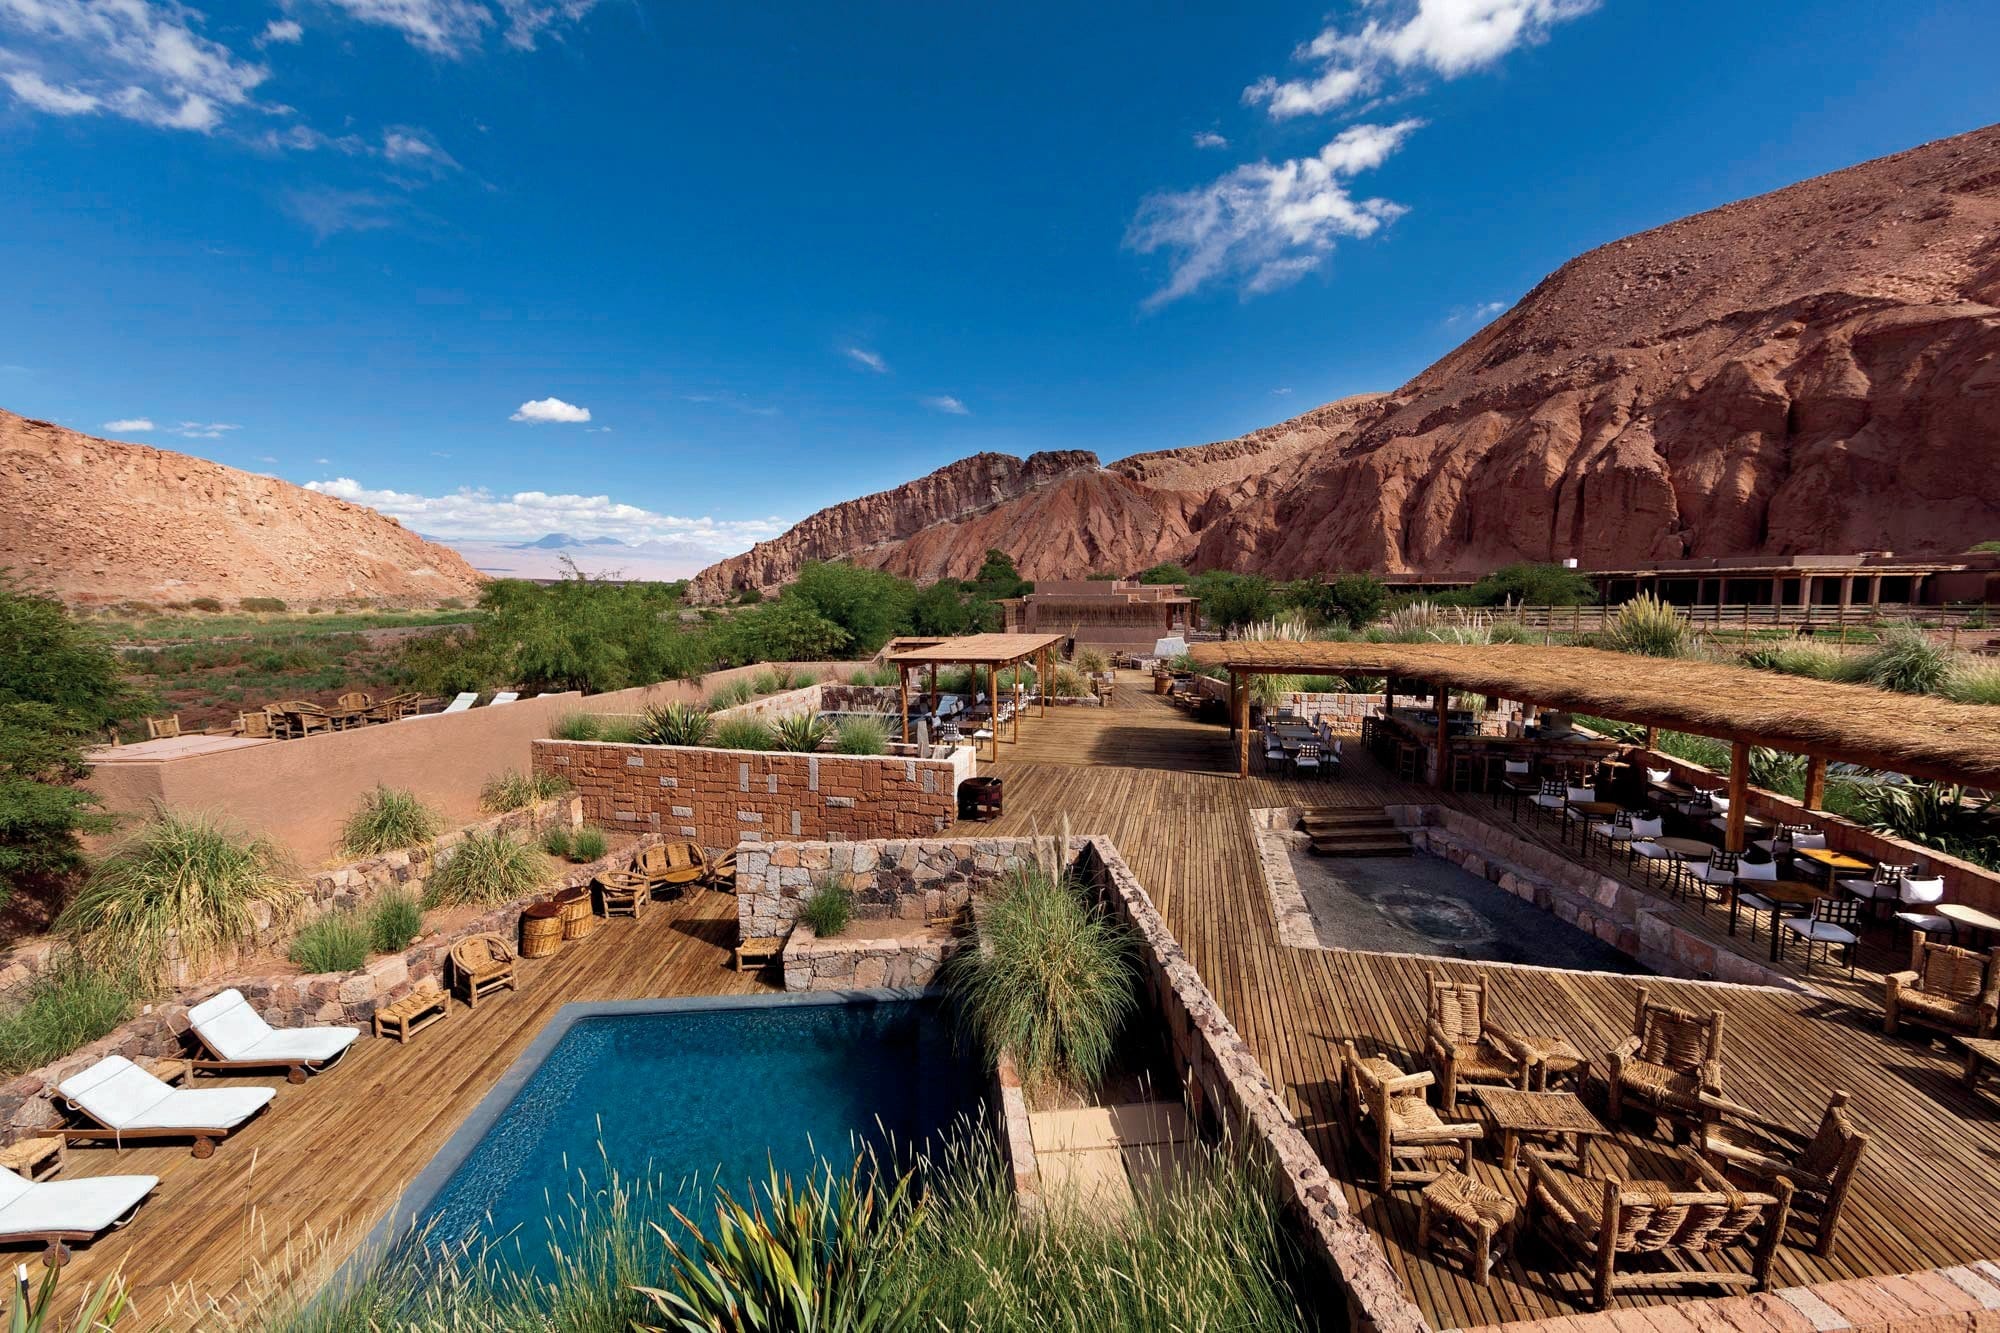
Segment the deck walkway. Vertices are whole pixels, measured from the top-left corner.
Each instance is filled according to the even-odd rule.
[[[1342,778],[1325,782],[1259,775],[1237,781],[1225,727],[1200,724],[1128,682],[1106,710],[1056,710],[1002,751],[1006,812],[999,822],[962,827],[1000,834],[1096,832],[1116,842],[1362,1216],[1386,1241],[1392,1261],[1435,1326],[1449,1328],[1574,1313],[1585,1282],[1579,1273],[1548,1274],[1549,1254],[1534,1242],[1502,1260],[1488,1289],[1478,1288],[1415,1247],[1416,1191],[1382,1196],[1358,1185],[1339,1105],[1337,1056],[1342,1038],[1419,1069],[1427,973],[1487,973],[1500,1020],[1524,1032],[1562,1031],[1587,1052],[1602,1052],[1629,1033],[1635,979],[1287,947],[1277,939],[1245,812],[1248,808],[1447,800],[1504,825],[1507,806],[1392,781],[1363,754],[1350,756]],[[1810,994],[1651,980],[1665,1000],[1725,1010],[1726,1090],[1775,1117],[1807,1127],[1816,1123],[1828,1090],[1847,1088],[1858,1120],[1874,1134],[1833,1257],[1822,1261],[1797,1244],[1784,1247],[1773,1274],[1778,1286],[1900,1272],[2000,1255],[2000,1102],[1965,1095],[1944,1049],[1880,1034],[1878,988],[1819,968]],[[1625,1134],[1604,1151],[1636,1177],[1657,1173],[1660,1142]],[[1524,818],[1518,829],[1554,847],[1555,825]],[[1505,1183],[1489,1149],[1480,1151],[1477,1169],[1484,1180]],[[1728,946],[1719,912],[1706,915],[1705,933]],[[1600,852],[1592,864],[1639,882]]]

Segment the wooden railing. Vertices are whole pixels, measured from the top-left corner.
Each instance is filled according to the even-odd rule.
[[[1725,631],[1735,629],[1809,629],[1813,635],[1877,626],[1904,625],[1977,637],[1988,628],[2000,638],[2000,609],[1974,603],[1945,606],[1897,605],[1871,607],[1827,605],[1705,604],[1676,607],[1694,626]],[[1618,608],[1614,605],[1585,606],[1533,606],[1492,608],[1484,614],[1520,621],[1531,628],[1562,632],[1590,632],[1605,629]]]

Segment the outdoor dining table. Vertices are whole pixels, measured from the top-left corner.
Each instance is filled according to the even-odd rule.
[[[1963,904],[1947,903],[1938,905],[1936,912],[1952,923],[1955,935],[1958,930],[1969,930],[1989,941],[2000,934],[2000,919],[1980,909]]]
[[[1735,891],[1731,899],[1729,933],[1735,934],[1740,898],[1745,891],[1756,894],[1773,902],[1770,955],[1772,961],[1778,961],[1781,955],[1782,932],[1779,927],[1781,917],[1809,914],[1815,901],[1828,895],[1824,888],[1806,881],[1792,880],[1756,880],[1738,876],[1734,882]]]
[[[1653,843],[1669,853],[1674,866],[1679,867],[1693,861],[1707,861],[1717,849],[1714,845],[1698,839],[1674,836],[1650,839]]]
[[[1874,868],[1869,862],[1835,850],[1819,848],[1794,849],[1794,857],[1811,861],[1829,872],[1848,872],[1866,874]]]

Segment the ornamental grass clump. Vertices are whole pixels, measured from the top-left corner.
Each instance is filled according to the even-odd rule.
[[[602,722],[596,714],[574,710],[560,715],[551,728],[551,739],[584,742],[600,740],[602,735]]]
[[[308,974],[355,971],[365,964],[370,952],[372,933],[370,924],[353,911],[337,911],[322,917],[303,928],[294,939],[288,952],[289,958]]]
[[[197,973],[228,949],[251,938],[260,906],[282,919],[298,904],[299,892],[286,875],[286,859],[273,841],[243,832],[210,815],[161,810],[101,862],[57,920],[56,928],[73,939],[86,956],[103,964],[130,965],[149,981],[162,980],[173,950]]]
[[[1988,705],[2000,705],[2000,662],[1966,656],[1959,659],[1955,664],[1941,691],[1945,697],[1955,702]]]
[[[844,932],[853,917],[854,895],[844,880],[837,876],[827,875],[818,879],[811,894],[801,901],[799,919],[821,937],[834,937]]]
[[[607,854],[608,842],[604,830],[593,827],[585,827],[576,831],[571,840],[569,855],[572,861],[581,864],[597,861]]]
[[[710,744],[715,748],[729,750],[768,751],[778,748],[771,727],[761,719],[749,717],[727,719],[716,726]]]
[[[1038,867],[1017,868],[992,901],[983,921],[981,947],[956,954],[947,985],[964,1021],[988,1051],[1010,1050],[1026,1082],[1043,1087],[1092,1088],[1108,1067],[1117,1038],[1136,1007],[1136,971],[1129,932],[1091,907],[1079,884]]]
[[[1073,657],[1073,666],[1080,671],[1093,674],[1101,674],[1109,669],[1109,662],[1105,653],[1099,649],[1090,647],[1079,647]]]
[[[636,726],[635,737],[638,743],[677,746],[702,746],[708,744],[716,723],[709,708],[681,703],[670,703],[648,709]]]
[[[408,790],[379,785],[363,799],[343,825],[341,845],[343,853],[352,857],[365,857],[418,846],[433,840],[444,828],[443,816]]]
[[[714,689],[707,698],[707,708],[717,711],[746,703],[753,697],[751,686],[747,680],[739,679]]]
[[[886,724],[881,719],[865,716],[844,718],[835,729],[834,748],[836,753],[851,755],[881,755],[887,753],[889,732]]]
[[[425,888],[424,906],[495,905],[526,895],[542,887],[546,880],[546,863],[535,848],[502,830],[469,832],[431,873]]]
[[[1935,643],[1922,630],[1899,628],[1888,632],[1876,647],[1861,655],[1857,663],[1859,679],[1885,690],[1914,694],[1941,693],[1951,676],[1953,663],[1949,652]]]
[[[560,858],[569,858],[572,849],[570,829],[563,825],[557,824],[551,826],[543,832],[540,842],[541,849],[550,856]]]
[[[27,983],[14,1006],[0,1013],[0,1076],[11,1077],[45,1065],[109,1033],[132,1014],[144,984],[130,970],[94,964],[73,950],[62,949],[50,957],[48,964]]]
[[[371,947],[376,953],[388,954],[399,953],[406,949],[421,935],[423,927],[423,909],[417,896],[403,889],[390,889],[378,896],[368,909],[367,918]]]
[[[566,795],[570,785],[559,776],[548,773],[526,773],[516,770],[507,770],[488,779],[481,788],[480,801],[482,808],[491,813],[502,813],[521,809]]]
[[[775,749],[796,752],[815,752],[833,731],[830,724],[814,713],[797,713],[779,719],[772,729]]]
[[[1601,639],[1601,646],[1614,651],[1663,658],[1680,658],[1692,655],[1695,649],[1695,635],[1685,616],[1672,606],[1650,596],[1639,596],[1618,607]]]

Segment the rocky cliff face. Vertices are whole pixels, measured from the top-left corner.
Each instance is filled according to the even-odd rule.
[[[1577,558],[1586,566],[1682,557],[1860,551],[1951,552],[2000,532],[2000,130],[1992,126],[1711,211],[1592,250],[1551,275],[1510,311],[1394,394],[1343,401],[1232,442],[1144,454],[1098,469],[1086,454],[1058,478],[966,513],[939,513],[897,490],[829,510],[763,547],[761,563],[717,565],[697,581],[705,592],[782,583],[801,559],[846,556],[920,577],[971,572],[989,545],[1008,550],[1032,578],[1132,570],[1164,557],[1288,577],[1346,568],[1433,575],[1480,572],[1511,560]],[[798,541],[808,524],[839,540]]]
[[[181,601],[203,596],[230,601],[261,595],[306,603],[353,598],[414,603],[476,595],[482,577],[454,553],[419,537],[371,509],[186,455],[97,438],[0,411],[0,562],[29,586],[82,604],[124,600]]]

